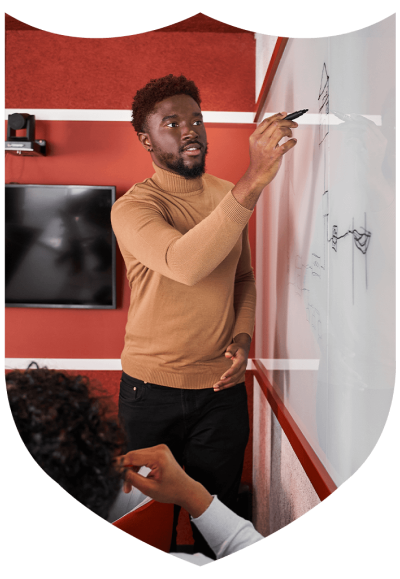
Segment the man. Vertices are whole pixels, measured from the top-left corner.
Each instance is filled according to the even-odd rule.
[[[165,443],[189,475],[198,480],[230,508],[234,507],[241,476],[249,429],[244,377],[254,324],[255,286],[251,264],[247,225],[257,200],[263,189],[274,177],[280,166],[283,154],[295,145],[294,138],[279,146],[281,137],[291,137],[296,123],[284,120],[285,112],[264,120],[250,137],[250,166],[236,185],[205,173],[207,139],[200,106],[201,101],[197,87],[183,76],[168,76],[151,81],[135,95],[132,108],[133,124],[142,145],[150,154],[155,172],[151,178],[135,185],[114,204],[111,216],[113,228],[126,265],[131,294],[124,348],[121,358],[123,371],[120,391],[119,414],[127,433],[130,450]],[[197,549],[212,555],[194,527],[193,531]]]

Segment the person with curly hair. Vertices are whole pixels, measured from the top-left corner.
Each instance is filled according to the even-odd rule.
[[[130,452],[121,456],[125,449],[125,435],[115,416],[110,413],[110,400],[91,384],[88,378],[80,375],[76,376],[45,368],[29,368],[25,371],[12,371],[6,375],[7,392],[12,415],[21,438],[33,458],[44,471],[75,499],[101,517],[107,518],[123,486],[123,491],[129,493],[136,487],[142,494],[135,494],[137,505],[143,499],[143,493],[160,502],[175,503],[186,508],[209,542],[217,559],[237,551],[263,538],[250,523],[234,514],[207,491],[204,486],[190,478],[176,462],[167,446],[163,445]],[[200,554],[173,553],[178,557],[199,565],[205,564],[213,560]],[[145,465],[149,471],[146,478],[139,469]],[[131,510],[134,506],[133,495],[129,502]]]
[[[276,175],[283,157],[297,142],[291,138],[297,123],[284,119],[287,113],[279,113],[261,122],[250,138],[250,165],[236,185],[205,172],[207,137],[200,105],[199,91],[194,82],[185,77],[170,75],[153,80],[135,93],[132,109],[132,123],[141,144],[150,155],[155,173],[141,183],[137,183],[113,205],[111,216],[112,224],[126,267],[131,293],[124,347],[121,358],[123,372],[120,385],[119,414],[127,433],[129,450],[166,443],[180,464],[184,465],[187,473],[200,482],[230,508],[235,507],[249,432],[246,390],[244,381],[255,317],[255,282],[250,257],[248,223],[261,192]],[[193,528],[196,548],[212,556],[197,530]],[[283,137],[289,137],[282,145],[278,144]]]
[[[118,417],[110,414],[110,400],[91,385],[88,378],[80,375],[75,376],[45,368],[30,368],[25,371],[14,370],[6,375],[7,392],[11,410],[18,431],[23,442],[34,459],[48,475],[77,500],[101,517],[105,518],[121,487],[121,475],[115,470],[114,459],[126,451],[126,437],[119,424]]]

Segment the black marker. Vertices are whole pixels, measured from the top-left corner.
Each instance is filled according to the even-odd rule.
[[[293,120],[301,116],[307,112],[308,110],[309,109],[305,109],[295,112],[292,113],[286,116],[283,120]]]

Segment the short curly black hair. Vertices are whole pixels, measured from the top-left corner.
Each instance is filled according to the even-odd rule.
[[[105,396],[100,397],[94,391],[87,377],[69,375],[65,373],[44,368],[21,371],[15,370],[6,375],[7,392],[13,417],[20,435],[30,453],[43,470],[72,496],[99,516],[105,518],[121,487],[121,475],[113,467],[113,459],[126,450],[125,436],[115,416],[111,415],[109,402]]]
[[[155,105],[165,99],[176,95],[183,94],[191,96],[200,107],[201,101],[199,91],[193,80],[187,79],[184,75],[176,76],[170,74],[157,79],[152,79],[142,88],[138,90],[133,100],[132,109],[132,124],[136,132],[147,132],[146,121],[148,116],[154,109]]]

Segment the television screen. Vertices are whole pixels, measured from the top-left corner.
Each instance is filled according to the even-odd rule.
[[[66,186],[7,184],[5,188],[5,298],[7,307],[44,307],[112,309],[116,307],[115,238],[111,227],[110,212],[115,199],[115,186]]]

